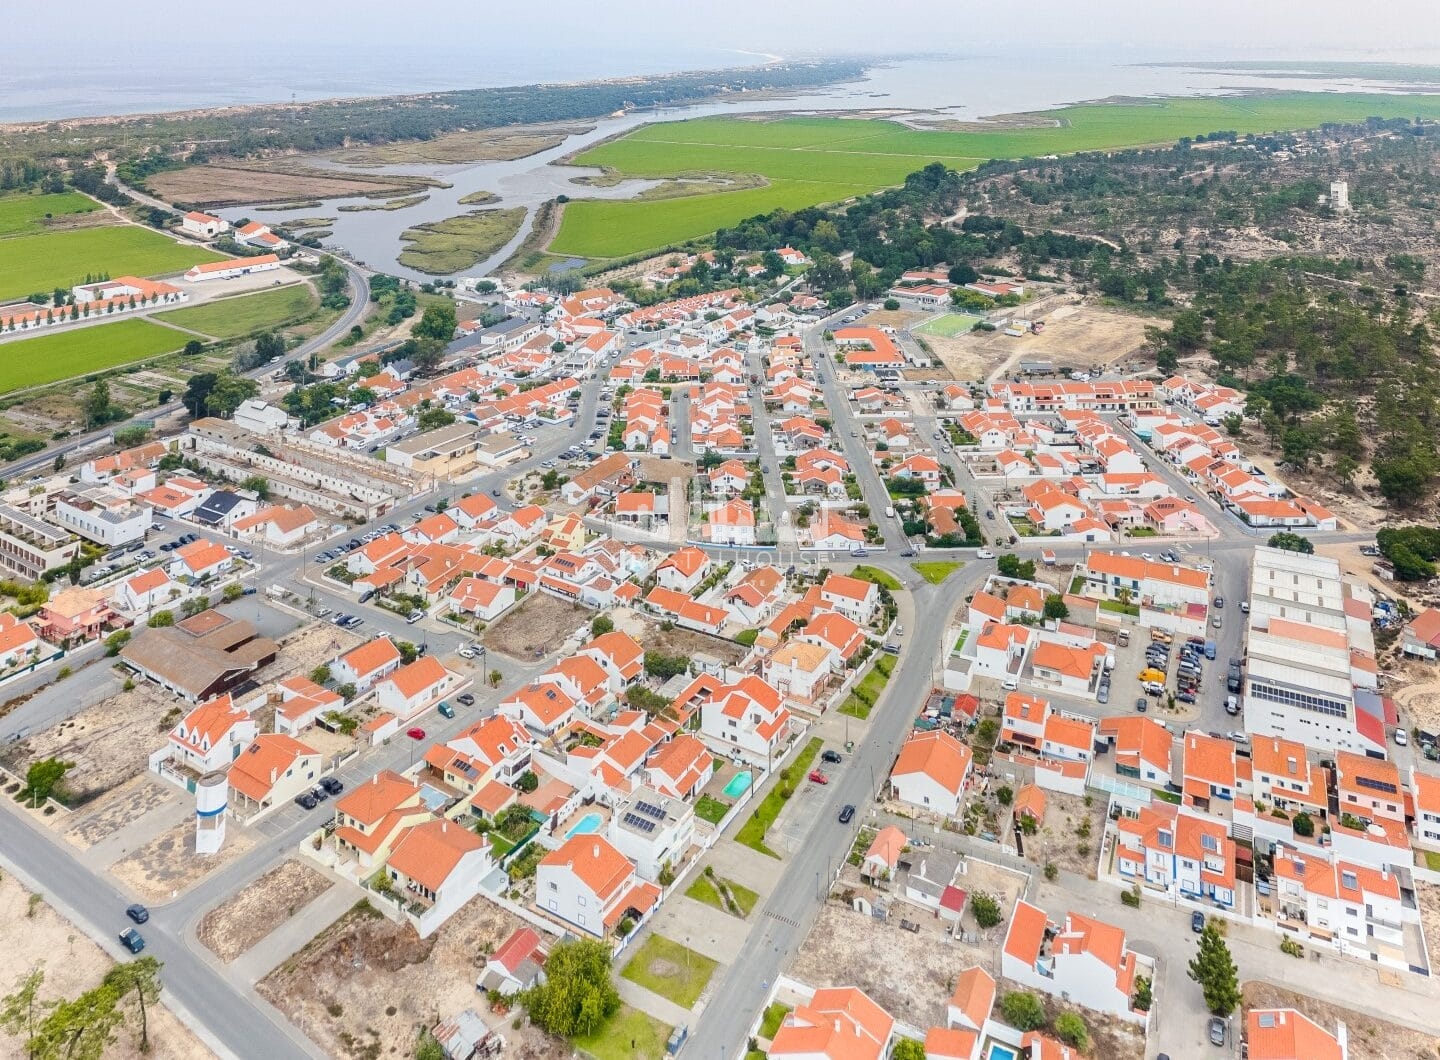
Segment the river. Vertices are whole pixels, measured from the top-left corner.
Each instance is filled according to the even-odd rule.
[[[563,193],[574,198],[627,199],[656,182],[634,179],[604,188],[574,183],[597,170],[551,164],[574,151],[645,123],[745,112],[906,109],[931,111],[955,119],[974,120],[997,114],[1046,109],[1113,96],[1196,95],[1251,89],[1317,91],[1395,91],[1396,84],[1350,79],[1285,78],[1233,72],[1139,65],[1151,57],[1123,52],[1104,57],[1076,56],[1068,51],[1035,49],[1022,56],[1006,55],[911,59],[874,67],[863,80],[780,99],[734,100],[639,112],[599,120],[592,131],[572,135],[555,148],[517,160],[444,165],[345,166],[323,158],[317,164],[346,170],[429,176],[453,185],[447,189],[431,189],[427,201],[395,211],[336,212],[341,200],[329,200],[320,208],[292,213],[243,206],[218,212],[229,221],[244,217],[278,225],[301,214],[336,217],[331,236],[323,242],[371,268],[422,281],[436,278],[399,266],[400,234],[411,226],[452,217],[474,208],[458,204],[460,197],[486,190],[500,196],[499,206],[528,208],[527,221],[513,240],[493,256],[462,273],[477,277],[491,273],[520,246],[539,203]]]

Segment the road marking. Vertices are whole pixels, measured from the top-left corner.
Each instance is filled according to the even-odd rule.
[[[773,912],[766,912],[767,918],[772,919],[789,926],[797,928],[800,926],[798,922],[791,918],[785,917]]]

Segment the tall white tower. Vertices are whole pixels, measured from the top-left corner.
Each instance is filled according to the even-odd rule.
[[[1333,211],[1337,213],[1345,213],[1351,210],[1348,195],[1348,182],[1343,180],[1331,181],[1330,188],[1329,203]]]
[[[224,842],[228,787],[228,777],[223,771],[213,771],[202,776],[196,783],[196,827],[195,848],[197,854],[217,854]]]

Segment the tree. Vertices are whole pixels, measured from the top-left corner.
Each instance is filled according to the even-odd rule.
[[[1143,976],[1137,976],[1135,980],[1135,994],[1133,1000],[1134,1007],[1137,1011],[1148,1012],[1153,1005],[1153,997],[1151,980]]]
[[[86,429],[104,424],[110,419],[112,406],[108,384],[103,379],[96,382],[89,394],[83,399],[82,408]]]
[[[412,327],[412,336],[418,339],[429,338],[448,344],[454,337],[457,325],[456,309],[453,302],[447,299],[443,302],[433,302],[427,305],[420,320]]]
[[[257,381],[236,375],[233,371],[226,370],[215,377],[213,385],[205,399],[205,409],[209,414],[223,418],[229,418],[243,402],[252,398],[260,391]]]
[[[533,770],[527,770],[517,779],[516,786],[524,793],[532,793],[539,787],[539,781],[538,776]]]
[[[454,414],[443,408],[429,408],[421,412],[417,418],[417,427],[420,432],[430,431],[453,424],[456,418]]]
[[[241,489],[254,492],[261,501],[267,500],[269,495],[269,486],[268,481],[265,477],[258,475],[252,475],[245,478],[241,483]]]
[[[1003,996],[1000,1003],[1000,1009],[1006,1023],[1023,1032],[1037,1029],[1045,1024],[1045,1013],[1043,1005],[1034,994],[1024,991],[1010,991]]]
[[[187,356],[195,356],[203,352],[204,346],[202,342],[198,339],[192,339],[187,341],[182,349],[182,353]]]
[[[394,644],[401,656],[403,664],[408,665],[416,660],[419,654],[417,646],[411,642],[398,641]]]
[[[181,403],[192,416],[199,417],[205,414],[207,400],[217,381],[218,374],[211,372],[197,374],[191,377],[181,398]]]
[[[607,615],[602,614],[593,619],[591,625],[592,636],[597,638],[606,634],[614,630],[614,621]]]
[[[979,273],[968,263],[960,262],[949,269],[948,278],[952,284],[962,287],[967,284],[976,282],[979,278]]]
[[[1306,813],[1302,811],[1296,814],[1291,823],[1294,832],[1297,837],[1306,838],[1313,837],[1315,830],[1314,820]]]
[[[1269,547],[1307,554],[1312,554],[1314,550],[1313,543],[1307,538],[1295,533],[1282,531],[1272,535],[1266,542]]]
[[[883,304],[883,308],[888,311],[897,311],[900,307],[900,302],[894,298],[887,298]]]
[[[113,437],[115,444],[123,448],[131,448],[142,444],[150,434],[150,428],[140,424],[119,428],[113,432]]]
[[[104,641],[107,657],[115,657],[131,638],[132,634],[129,629],[122,629],[109,634]]]
[[[43,961],[27,973],[23,973],[16,978],[12,992],[0,999],[0,1028],[12,1036],[24,1038],[28,1055],[33,1059],[37,1056],[35,1041],[39,1029],[47,1014],[58,1002],[39,999],[39,990],[44,981]]]
[[[1209,922],[1200,935],[1197,952],[1188,965],[1188,977],[1200,984],[1206,1007],[1214,1015],[1227,1016],[1234,1011],[1241,999],[1237,968],[1226,943],[1215,923]]]
[[[139,1010],[141,1030],[140,1037],[140,1051],[145,1054],[149,1048],[148,1035],[147,1006],[158,1002],[162,986],[159,973],[163,965],[155,957],[147,955],[113,966],[104,978],[103,984],[116,988],[120,1002],[133,993]]]
[[[33,762],[27,771],[25,785],[18,797],[19,801],[35,804],[44,803],[58,788],[66,774],[74,764],[52,757]]]
[[[609,946],[600,940],[582,939],[571,942],[560,942],[554,946],[546,963],[546,982],[519,995],[520,1002],[528,1011],[532,1022],[551,1033],[564,1037],[582,1036],[596,1031],[620,1008],[620,997],[610,975],[611,953]]]
[[[285,342],[282,336],[274,332],[264,332],[255,339],[255,359],[258,364],[263,364],[283,356],[285,352]]]
[[[999,902],[991,895],[978,892],[971,896],[970,905],[977,924],[983,930],[987,930],[996,926],[1004,919]]]
[[[156,628],[169,627],[175,625],[175,617],[173,611],[167,609],[155,612],[146,623],[149,628]]]
[[[331,673],[330,669],[327,665],[321,664],[316,667],[311,671],[309,676],[311,681],[318,685],[324,685],[331,679]]]
[[[1057,1015],[1053,1023],[1053,1029],[1057,1037],[1063,1042],[1082,1052],[1089,1051],[1090,1040],[1088,1029],[1083,1019],[1077,1014],[1073,1012],[1065,1012]]]
[[[445,350],[445,344],[438,339],[427,337],[411,341],[413,345],[408,354],[409,358],[422,373],[433,371],[444,358]]]
[[[1062,620],[1069,616],[1068,606],[1067,606],[1062,595],[1053,593],[1047,595],[1045,600],[1043,614],[1045,619]]]
[[[1033,580],[1035,573],[1035,562],[1031,560],[1021,561],[1016,554],[1004,554],[997,559],[997,569],[999,574],[1004,577],[1022,580]]]
[[[244,587],[238,582],[231,582],[224,586],[222,593],[222,600],[227,603],[240,599],[244,593]]]
[[[502,673],[497,669],[492,669],[487,676],[487,681],[492,688],[497,688],[502,680]]]
[[[926,1054],[922,1042],[912,1039],[902,1038],[895,1045],[891,1053],[892,1060],[925,1060]]]
[[[114,1042],[114,1030],[124,1018],[118,1007],[119,991],[114,985],[103,982],[73,1000],[60,1002],[42,1022],[35,1040],[39,1044],[33,1054],[45,1060],[101,1060],[107,1047]]]
[[[689,658],[682,656],[673,656],[657,651],[651,650],[644,653],[644,668],[648,675],[664,680],[687,673],[689,669]]]

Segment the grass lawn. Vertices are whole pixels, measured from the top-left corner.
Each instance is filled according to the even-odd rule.
[[[718,825],[731,808],[728,804],[707,795],[702,795],[695,805],[695,813],[702,819],[712,824]]]
[[[928,582],[932,584],[939,584],[946,580],[950,574],[963,567],[963,562],[955,561],[929,561],[927,562],[915,562],[910,565]]]
[[[297,322],[311,313],[318,303],[308,284],[299,283],[248,295],[220,299],[206,304],[157,314],[164,321],[220,339],[235,338],[272,327]]]
[[[772,1039],[782,1023],[785,1016],[793,1010],[790,1006],[786,1006],[778,1002],[774,1002],[765,1009],[759,1031],[759,1038]]]
[[[902,584],[896,577],[885,571],[866,565],[859,565],[851,572],[852,576],[875,584],[892,592],[897,591],[903,588]]]
[[[970,331],[981,321],[981,317],[962,313],[950,313],[936,318],[918,327],[912,329],[914,333],[945,338],[951,338]]]
[[[622,971],[623,977],[685,1008],[690,1008],[704,990],[718,965],[715,961],[660,935],[652,932]]]
[[[1117,600],[1101,600],[1098,605],[1100,609],[1116,613],[1123,614],[1138,618],[1140,610],[1138,605],[1132,604],[1125,604]]]
[[[78,328],[0,344],[0,393],[57,381],[133,362],[178,349],[187,341],[185,334],[139,319],[130,319]]]
[[[108,273],[112,278],[125,275],[151,276],[180,272],[199,262],[221,260],[221,256],[194,246],[182,244],[155,231],[131,225],[82,228],[13,236],[0,243],[0,298],[13,298],[61,287],[67,288],[83,282],[86,274]]]
[[[39,194],[22,192],[0,196],[0,237],[44,231],[47,219],[89,213],[101,209],[98,203],[81,194],[74,192]]]
[[[596,1060],[662,1060],[672,1028],[642,1012],[625,1005],[596,1033],[571,1039],[575,1047]],[[634,1050],[629,1046],[632,1040],[635,1044]]]
[[[880,655],[871,670],[860,680],[839,709],[841,713],[862,720],[867,719],[885,686],[895,666],[895,657],[890,655]]]
[[[506,244],[519,229],[526,215],[525,207],[479,210],[458,216],[409,228],[400,237],[407,245],[398,258],[401,264],[434,275],[445,275],[462,271],[487,258]]]
[[[712,878],[701,872],[687,889],[685,893],[688,897],[704,903],[722,911],[743,917],[747,917],[757,903],[759,897],[757,893],[733,881],[718,877]],[[721,886],[727,891],[734,904],[734,910],[728,906],[721,894]]]
[[[780,855],[768,848],[764,842],[765,835],[787,801],[782,793],[792,778],[803,778],[808,772],[823,743],[822,738],[814,737],[809,740],[805,746],[782,772],[779,783],[774,784],[752,814],[743,824],[735,837],[737,841],[759,852],[778,859]]]
[[[513,849],[515,843],[495,830],[493,828],[487,835],[491,848],[491,856],[497,860]]]
[[[602,166],[622,176],[658,178],[715,175],[768,180],[765,187],[713,192],[648,202],[578,200],[568,204],[551,252],[592,258],[618,257],[710,234],[717,228],[780,207],[792,209],[836,201],[903,182],[905,176],[936,160],[955,170],[970,170],[985,160],[1144,146],[1223,129],[1251,133],[1314,127],[1326,122],[1360,121],[1369,116],[1440,118],[1440,97],[1393,94],[1280,92],[1262,95],[1087,104],[1046,111],[1036,127],[967,131],[914,130],[883,119],[796,117],[764,121],[719,117],[647,125],[579,154],[576,164]]]

